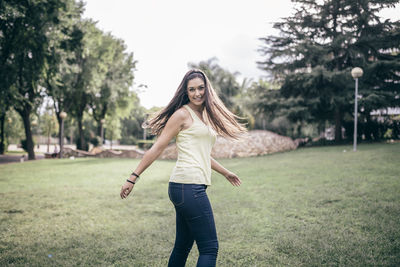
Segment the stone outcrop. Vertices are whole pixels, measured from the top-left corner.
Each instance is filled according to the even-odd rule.
[[[217,158],[225,158],[248,157],[257,156],[296,149],[299,143],[292,140],[291,138],[279,135],[269,131],[257,130],[249,131],[241,140],[232,140],[222,137],[218,137],[212,151],[212,157]],[[123,150],[104,150],[100,147],[96,147],[89,152],[80,150],[74,150],[70,148],[64,148],[64,157],[88,157],[111,158],[142,158],[145,152],[139,149]],[[175,144],[170,144],[159,157],[161,159],[168,159],[173,160],[177,158],[177,150]]]
[[[225,158],[246,157],[257,156],[279,152],[293,150],[297,148],[298,144],[294,142],[291,138],[279,135],[269,131],[257,130],[250,131],[240,140],[232,140],[222,137],[218,137],[212,151],[212,157],[217,158]],[[175,144],[170,144],[158,158],[165,159],[177,159],[177,150]]]
[[[124,150],[104,150],[99,147],[96,147],[89,152],[75,149],[77,150],[65,147],[63,153],[65,158],[74,157],[89,157],[110,158],[142,158],[144,154],[144,151],[138,149]]]

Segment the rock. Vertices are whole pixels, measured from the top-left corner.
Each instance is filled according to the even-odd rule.
[[[279,135],[269,131],[259,130],[252,131],[249,131],[241,140],[232,140],[222,137],[218,137],[212,151],[212,157],[217,158],[227,158],[246,157],[257,156],[279,152],[292,150],[296,149],[298,145],[291,138]],[[170,144],[158,158],[165,159],[177,159],[177,150],[175,144]]]
[[[212,151],[212,157],[217,158],[225,158],[248,157],[257,156],[296,149],[301,142],[306,140],[297,140],[295,143],[291,138],[279,135],[269,131],[257,130],[250,131],[239,140],[233,140],[222,137],[218,137]],[[64,157],[88,157],[111,158],[142,158],[144,154],[144,151],[139,149],[125,150],[104,150],[101,148],[93,148],[90,152],[79,150],[74,150],[70,148],[64,148]],[[177,156],[177,151],[176,144],[170,144],[163,152],[158,159],[176,160]]]
[[[63,157],[67,158],[72,157],[89,157],[110,158],[142,158],[145,152],[139,149],[125,150],[118,150],[120,151],[112,150],[105,150],[101,148],[98,147],[94,148],[89,152],[80,150],[76,150],[69,148],[65,147],[67,148],[64,148]]]

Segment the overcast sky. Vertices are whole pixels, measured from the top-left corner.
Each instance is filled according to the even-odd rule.
[[[220,66],[232,72],[237,71],[241,73],[240,79],[245,77],[257,80],[265,73],[257,68],[256,61],[262,59],[257,51],[261,44],[258,38],[277,33],[272,30],[272,23],[293,13],[293,6],[290,0],[269,1],[265,0],[250,0],[246,1],[232,0],[205,0],[199,1],[181,0],[86,0],[84,17],[98,21],[98,27],[104,31],[109,32],[125,41],[128,51],[134,53],[134,58],[138,61],[133,87],[136,91],[141,83],[148,87],[139,93],[141,104],[147,108],[155,106],[165,106],[172,97],[181,80],[188,69],[188,62],[197,62],[216,57]],[[399,19],[400,15],[399,7],[385,12],[381,15]]]

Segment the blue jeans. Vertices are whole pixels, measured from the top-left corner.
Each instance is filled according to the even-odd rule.
[[[206,191],[207,185],[173,183],[170,181],[168,191],[169,197],[175,208],[176,212],[176,238],[174,247],[169,260],[168,267],[176,267],[185,266],[186,260],[195,240],[199,251],[199,256],[196,267],[215,266],[218,250],[218,243],[216,231],[212,209]]]

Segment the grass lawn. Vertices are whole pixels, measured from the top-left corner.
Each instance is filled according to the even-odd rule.
[[[360,144],[358,153],[352,153],[352,146],[336,146],[300,149],[296,151],[252,158],[220,160],[223,165],[235,172],[242,178],[243,183],[240,188],[234,188],[220,175],[213,173],[213,185],[207,190],[213,206],[220,246],[217,266],[224,266],[400,266],[400,144]],[[120,200],[119,193],[122,184],[139,160],[127,159],[39,160],[40,161],[0,165],[0,266],[166,266],[174,242],[175,226],[175,213],[167,195],[168,177],[174,165],[174,161],[157,161],[146,171],[128,199]],[[194,266],[197,258],[197,249],[194,245],[186,266]]]

